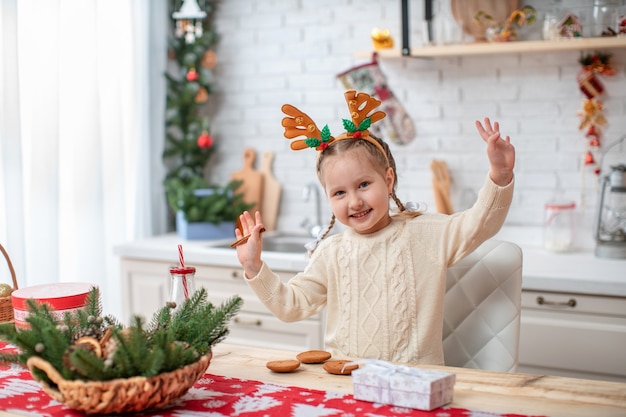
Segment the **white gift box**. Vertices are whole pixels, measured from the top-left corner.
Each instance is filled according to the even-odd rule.
[[[442,406],[451,402],[453,398],[453,391],[455,380],[455,373],[418,368],[401,365],[394,365],[386,361],[374,360],[357,361],[366,365],[352,372],[354,398],[367,401],[429,411]]]

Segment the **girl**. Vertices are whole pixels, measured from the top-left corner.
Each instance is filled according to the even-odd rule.
[[[389,361],[443,365],[442,330],[447,268],[471,252],[499,230],[505,219],[512,197],[515,153],[508,137],[501,139],[498,125],[485,118],[484,123],[476,122],[477,131],[486,143],[490,170],[473,208],[452,215],[409,213],[395,194],[397,176],[393,157],[386,143],[370,134],[369,125],[385,116],[383,112],[370,112],[381,103],[366,94],[350,90],[345,95],[353,121],[344,120],[345,133],[336,138],[331,136],[327,127],[320,131],[309,117],[291,105],[282,106],[288,116],[283,121],[286,137],[292,139],[306,134],[307,139],[291,142],[292,149],[315,148],[318,152],[317,175],[331,206],[333,215],[326,235],[336,220],[347,226],[345,231],[322,240],[312,255],[308,267],[285,284],[262,260],[262,219],[260,213],[240,215],[241,229],[236,231],[237,238],[251,233],[247,243],[237,247],[237,254],[251,288],[272,313],[282,320],[290,322],[304,319],[326,308],[325,345],[334,357],[355,358],[375,358]],[[390,216],[390,199],[394,200],[401,215]]]

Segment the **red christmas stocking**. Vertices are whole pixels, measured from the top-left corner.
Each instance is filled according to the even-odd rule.
[[[403,107],[386,84],[386,78],[379,67],[376,53],[374,53],[372,62],[354,67],[336,76],[343,84],[346,89],[354,89],[368,94],[382,101],[380,108],[388,116],[370,127],[373,134],[398,144],[406,144],[412,141],[415,136],[415,129],[412,121]]]

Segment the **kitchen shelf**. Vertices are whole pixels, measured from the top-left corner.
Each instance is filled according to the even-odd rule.
[[[399,49],[384,49],[376,51],[380,58],[400,58],[404,57],[427,58],[454,56],[505,54],[543,52],[601,49],[620,48],[626,48],[626,37],[598,37],[596,38],[584,38],[549,41],[522,41],[490,43],[486,42],[435,46],[426,46],[410,49],[410,54],[404,55]],[[357,57],[370,57],[372,52],[358,52]]]

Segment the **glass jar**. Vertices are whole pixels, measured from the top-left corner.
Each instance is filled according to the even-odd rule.
[[[172,267],[169,269],[171,280],[171,289],[169,302],[176,304],[172,307],[176,310],[182,306],[185,300],[189,299],[195,291],[195,277],[196,267],[178,267]]]
[[[552,13],[547,13],[544,17],[542,31],[542,36],[543,40],[556,40],[560,39],[559,26],[559,15],[555,12],[550,12]]]
[[[573,201],[562,202],[554,201],[545,204],[545,214],[543,227],[544,235],[544,249],[554,252],[566,252],[570,250],[574,236],[574,213],[576,205]]]
[[[619,0],[594,0],[593,4],[590,36],[594,37],[609,36],[616,36],[618,32],[616,27],[618,11],[620,4]]]

